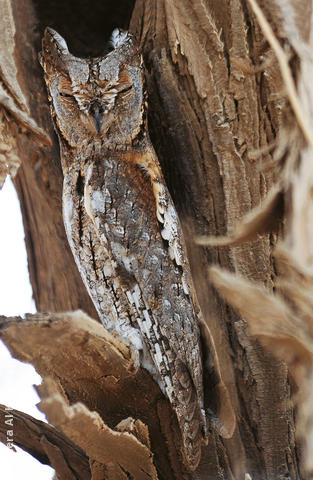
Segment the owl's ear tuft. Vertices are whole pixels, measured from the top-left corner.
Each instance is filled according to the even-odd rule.
[[[115,28],[112,33],[111,36],[110,40],[110,44],[114,49],[120,46],[126,42],[130,37],[129,33],[127,31],[117,28]]]
[[[47,27],[45,30],[43,39],[46,46],[51,45],[55,46],[59,54],[68,54],[69,52],[67,44],[65,40],[61,35],[51,28]]]

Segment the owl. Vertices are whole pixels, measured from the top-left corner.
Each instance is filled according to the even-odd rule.
[[[182,437],[182,452],[185,463],[192,470],[197,467],[201,453],[201,445],[206,435],[206,422],[203,404],[203,381],[199,321],[199,309],[192,293],[192,281],[181,226],[148,133],[147,124],[147,104],[144,86],[144,65],[134,37],[127,32],[116,29],[112,34],[110,51],[99,58],[78,58],[71,54],[64,39],[51,28],[47,28],[44,35],[40,60],[44,70],[54,125],[59,139],[64,180],[63,189],[63,217],[69,243],[82,278],[103,324],[108,330],[116,332],[134,351],[138,362],[149,371],[169,400],[176,414]]]

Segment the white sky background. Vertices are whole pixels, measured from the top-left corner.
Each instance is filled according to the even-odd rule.
[[[3,188],[0,192],[0,223],[1,227],[0,240],[0,315],[22,315],[28,312],[35,312],[35,307],[32,297],[32,291],[29,278],[22,220],[18,199],[13,184],[8,178]],[[0,339],[0,403],[27,413],[41,420],[45,420],[44,415],[34,406],[39,402],[39,398],[33,387],[34,384],[41,384],[41,379],[32,366],[25,364],[13,359]],[[0,478],[15,480],[51,480],[54,472],[50,467],[42,464],[20,449],[15,453],[0,442]],[[13,429],[9,425],[8,429]]]

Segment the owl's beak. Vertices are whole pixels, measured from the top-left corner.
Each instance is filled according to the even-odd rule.
[[[102,110],[100,106],[96,104],[93,104],[92,109],[90,112],[92,115],[94,124],[98,133],[100,133],[103,120],[103,115]]]
[[[98,134],[100,133],[103,120],[102,113],[100,112],[100,108],[97,106],[94,107],[93,116],[94,124]]]

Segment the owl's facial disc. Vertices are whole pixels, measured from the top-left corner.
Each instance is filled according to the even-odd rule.
[[[134,138],[138,135],[142,128],[145,109],[144,97],[142,60],[134,38],[127,32],[117,30],[113,32],[111,43],[113,50],[101,57],[93,58],[82,58],[76,57],[70,53],[65,40],[56,32],[47,27],[43,40],[41,56],[41,63],[44,69],[56,130],[67,143],[73,147],[79,148],[87,143],[100,140],[106,148],[116,148],[120,145],[131,145]]]

